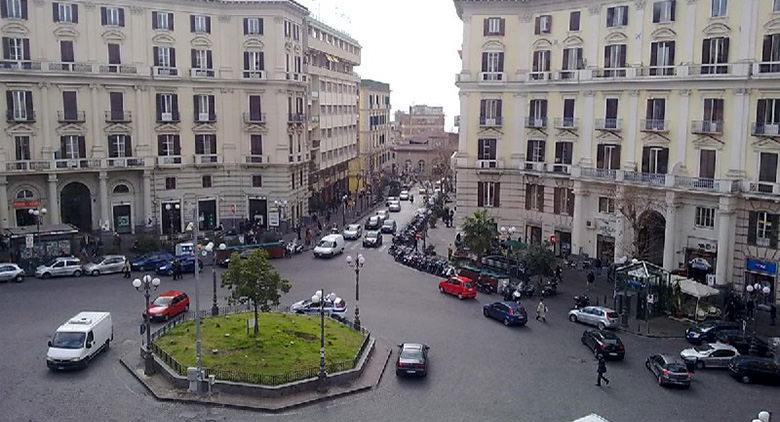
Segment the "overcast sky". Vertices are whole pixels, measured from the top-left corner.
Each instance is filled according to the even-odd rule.
[[[356,69],[361,77],[389,83],[392,91],[391,98],[394,110],[405,109],[414,104],[442,105],[447,115],[446,125],[449,130],[453,127],[453,117],[460,112],[457,89],[454,84],[456,74],[460,69],[459,51],[462,35],[462,25],[456,14],[452,0],[397,0],[380,2],[375,0],[298,0],[309,9],[312,15],[331,26],[348,33],[359,41],[362,47],[362,65]]]

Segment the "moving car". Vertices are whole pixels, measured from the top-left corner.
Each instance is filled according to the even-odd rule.
[[[381,227],[382,221],[381,221],[379,216],[372,216],[367,219],[367,220],[364,226],[365,230],[377,230]]]
[[[625,348],[620,338],[612,331],[592,329],[584,330],[581,340],[583,344],[593,351],[596,356],[601,355],[606,359],[612,359],[623,360],[625,356]]]
[[[389,219],[384,221],[382,226],[381,228],[381,232],[387,234],[395,234],[397,227],[396,223],[393,219]]]
[[[387,219],[389,218],[389,212],[386,210],[380,210],[376,212],[376,216],[379,217],[380,222],[382,223]]]
[[[387,207],[391,203],[399,200],[399,198],[394,196],[389,196],[386,200],[385,206],[386,205]]]
[[[721,343],[703,343],[705,344],[682,350],[680,356],[685,363],[700,369],[707,367],[715,367],[726,368],[732,358],[740,354],[733,346]]]
[[[656,377],[658,384],[662,386],[667,385],[679,386],[685,388],[690,388],[691,375],[684,363],[670,355],[662,354],[650,355],[646,360],[645,366]]]
[[[383,243],[383,237],[379,231],[366,231],[363,240],[363,247],[380,247]]]
[[[70,257],[62,257],[56,258],[48,264],[37,267],[34,275],[39,278],[61,277],[66,276],[80,277],[83,273],[82,266],[80,259],[72,256]]]
[[[98,257],[95,261],[85,264],[83,268],[85,274],[96,276],[103,274],[118,273],[123,271],[126,261],[126,257],[119,255],[108,255],[106,256]]]
[[[717,342],[728,344],[735,347],[741,355],[749,355],[763,357],[773,357],[773,349],[766,338],[749,334],[742,330],[720,330],[716,336]]]
[[[358,224],[350,224],[343,230],[342,234],[345,240],[355,240],[359,239],[362,235],[363,231],[363,227]]]
[[[340,234],[331,234],[322,238],[313,251],[314,257],[331,257],[343,253],[345,246],[345,242],[344,237]]]
[[[159,266],[156,270],[156,274],[166,276],[172,276],[174,271],[174,262],[179,262],[181,266],[181,272],[182,274],[195,272],[195,257],[192,255],[181,255],[183,256],[178,256]],[[198,258],[198,267],[201,271],[203,267],[203,262]]]
[[[0,282],[14,281],[18,283],[24,281],[24,270],[17,265],[12,263],[2,263],[0,266]]]
[[[499,302],[501,301],[483,305],[483,315],[486,317],[501,321],[507,326],[515,325],[524,326],[528,321],[527,313],[523,306],[516,302]]]
[[[111,314],[107,312],[81,312],[57,328],[49,342],[46,358],[47,367],[52,370],[57,370],[84,367],[96,356],[101,352],[109,349],[110,343],[113,339],[113,328]]]
[[[345,319],[347,312],[347,306],[345,301],[332,292],[324,297],[324,314],[339,319]],[[311,299],[308,299],[293,303],[290,307],[290,311],[298,314],[319,315],[321,303],[314,303]]]
[[[406,190],[404,190],[400,192],[399,196],[399,200],[404,201],[410,200],[410,196],[408,191]]]
[[[131,267],[133,271],[148,271],[157,270],[160,266],[173,260],[175,256],[168,252],[159,251],[146,254],[131,260]]]
[[[418,343],[404,343],[398,345],[400,350],[396,364],[396,372],[397,376],[406,376],[411,375],[425,377],[428,370],[428,354],[429,346]]]
[[[188,311],[190,302],[188,296],[184,292],[177,290],[170,290],[160,294],[149,306],[147,311],[151,320],[167,320],[180,314]]]
[[[427,191],[426,190],[424,187],[420,187],[419,189],[418,187],[418,194],[421,195],[425,195]]]
[[[731,376],[743,383],[780,384],[780,366],[773,359],[749,356],[739,356],[732,359],[728,366]]]
[[[400,201],[396,200],[389,203],[389,211],[392,212],[400,212],[401,210],[401,206]]]
[[[445,293],[456,296],[460,299],[471,298],[476,298],[477,292],[475,284],[471,279],[457,275],[458,276],[453,276],[448,279],[444,280],[439,283],[439,290],[441,293]]]
[[[601,330],[608,328],[617,328],[619,323],[618,318],[618,314],[613,310],[605,307],[595,306],[588,306],[580,309],[572,309],[568,315],[569,320],[573,322],[580,322],[586,324],[597,326]]]
[[[714,342],[719,331],[724,330],[742,329],[738,323],[734,322],[718,320],[708,320],[710,321],[705,321],[697,325],[686,330],[686,339],[693,344],[700,344],[704,342]]]

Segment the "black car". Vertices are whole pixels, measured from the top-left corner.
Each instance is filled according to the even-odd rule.
[[[720,330],[716,336],[716,340],[722,343],[731,345],[737,349],[741,355],[749,355],[763,357],[772,357],[773,353],[772,348],[767,339],[759,336],[754,336],[746,333],[742,330],[731,330]]]
[[[379,231],[368,231],[364,232],[363,241],[363,247],[378,247],[382,245],[383,241],[383,237]]]
[[[398,358],[396,364],[396,374],[399,376],[409,376],[409,375],[425,377],[428,371],[428,354],[429,346],[418,343],[404,343],[398,345],[400,349]]]
[[[594,329],[589,329],[584,331],[581,339],[582,343],[592,350],[595,355],[601,355],[606,359],[612,359],[623,360],[625,356],[625,348],[621,340],[616,334],[611,331]]]
[[[483,316],[503,322],[507,326],[513,325],[524,326],[528,320],[527,312],[523,306],[516,302],[495,302],[491,304],[485,304],[483,307]]]
[[[664,354],[650,355],[645,362],[646,367],[656,377],[658,384],[662,386],[667,385],[672,385],[686,388],[690,388],[691,379],[691,375],[684,363],[674,356]]]
[[[730,374],[741,382],[749,383],[780,384],[780,366],[773,359],[750,356],[737,356],[730,361],[729,366]]]
[[[704,342],[714,342],[719,331],[726,330],[740,329],[741,328],[739,324],[735,322],[716,320],[708,320],[686,330],[686,339],[693,344],[700,344]]]
[[[383,223],[381,227],[381,231],[382,233],[391,234],[395,234],[397,226],[395,221],[390,219],[386,219]]]
[[[365,230],[379,230],[381,226],[382,222],[379,216],[372,216],[366,220],[364,227]]]

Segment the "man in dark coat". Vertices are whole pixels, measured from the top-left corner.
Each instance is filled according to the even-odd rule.
[[[596,385],[601,386],[602,379],[608,386],[609,381],[604,375],[607,371],[605,359],[604,359],[603,355],[599,354],[598,357],[597,381]]]

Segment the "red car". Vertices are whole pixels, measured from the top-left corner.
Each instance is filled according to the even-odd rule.
[[[439,292],[445,293],[457,296],[461,300],[465,298],[476,298],[477,294],[476,286],[472,279],[462,276],[454,276],[439,283]]]
[[[184,292],[176,290],[170,290],[159,295],[149,306],[147,311],[151,320],[167,320],[189,310],[189,298]]]

